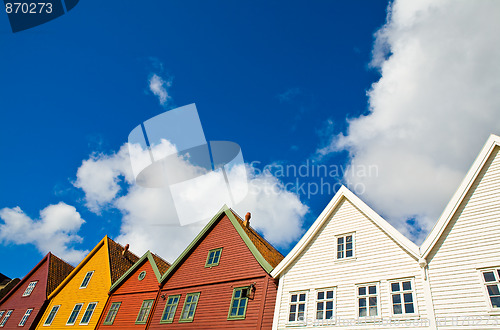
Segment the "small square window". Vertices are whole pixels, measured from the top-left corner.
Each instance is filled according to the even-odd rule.
[[[29,296],[30,296],[36,285],[38,281],[33,281],[29,283],[29,284],[25,290],[22,296],[24,297]]]
[[[208,254],[205,267],[210,267],[217,266],[219,263],[221,255],[222,249],[223,248],[217,248],[219,249],[214,249],[209,251]]]
[[[245,318],[248,301],[248,297],[249,287],[242,287],[238,288],[234,288],[231,303],[229,311],[228,319],[243,319]]]
[[[168,297],[162,317],[160,323],[172,323],[174,319],[175,313],[180,299],[180,295],[174,295]]]
[[[112,325],[120,307],[121,303],[122,302],[113,302],[111,305],[107,315],[103,323],[105,325]]]
[[[337,255],[337,259],[343,259],[350,258],[354,257],[354,234],[345,234],[347,235],[338,236],[336,237]]]
[[[199,300],[200,293],[199,292],[197,293],[190,293],[186,295],[186,300],[185,300],[183,308],[179,322],[192,322],[194,318],[197,305],[197,304]]]
[[[95,271],[91,271],[87,272],[80,286],[80,289],[86,288],[87,287],[94,272]]]

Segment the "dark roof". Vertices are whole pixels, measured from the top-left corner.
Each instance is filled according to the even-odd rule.
[[[255,246],[266,260],[273,268],[277,266],[285,257],[278,251],[254,229],[249,225],[248,227],[244,225],[243,221],[238,214],[231,210],[231,211],[235,216],[241,226],[247,235]]]
[[[1,272],[0,275],[0,286],[1,286],[8,283],[11,279],[3,274]]]
[[[108,237],[109,255],[110,260],[111,279],[111,283],[115,283],[125,272],[139,260],[137,256],[128,250],[123,257],[122,252],[125,248]]]
[[[152,252],[152,256],[155,262],[159,272],[160,272],[160,276],[163,276],[168,269],[171,265],[169,263],[159,256],[153,253]]]
[[[1,303],[3,299],[21,280],[19,278],[15,278],[10,280],[9,280],[2,284],[0,291],[0,303]]]
[[[50,253],[49,254],[49,266],[47,284],[47,296],[49,296],[58,285],[70,274],[74,267],[69,264],[56,256]]]

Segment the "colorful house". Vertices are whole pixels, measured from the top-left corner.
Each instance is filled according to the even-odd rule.
[[[274,306],[277,291],[277,284],[269,274],[284,257],[250,226],[250,213],[244,221],[225,205],[203,229],[194,240],[176,260],[163,276],[161,280],[161,289],[153,308],[149,322],[148,329],[215,329],[219,328],[236,329],[271,329]]]
[[[74,268],[74,267],[65,262],[49,252],[25,277],[0,300],[0,327],[4,329],[34,329],[38,321],[43,314],[48,303],[48,297],[54,290]]]
[[[423,271],[419,265],[419,250],[416,245],[400,233],[343,185],[325,209],[283,261],[270,274],[279,280],[279,287],[275,310],[273,329],[317,327],[336,329],[372,328],[383,329],[391,329],[398,326],[410,328],[428,327],[431,306]]]
[[[41,320],[38,324],[37,329],[67,329],[67,326],[78,327],[84,327],[88,329],[94,329],[105,306],[108,298],[108,293],[112,283],[116,282],[139,258],[128,250],[128,246],[123,247],[106,236],[96,246],[49,296],[50,301]]]
[[[0,301],[18,282],[19,284],[20,279],[18,278],[12,279],[8,277],[1,273],[0,274]]]
[[[98,323],[97,329],[145,329],[149,314],[153,304],[158,295],[159,285],[162,276],[170,266],[170,264],[158,256],[148,251],[117,281],[112,286],[109,293],[110,296]]]
[[[491,135],[433,229],[421,247],[422,260],[429,280],[437,328],[484,329],[500,329],[500,323],[500,136]]]

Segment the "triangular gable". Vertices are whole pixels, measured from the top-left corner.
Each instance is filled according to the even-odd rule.
[[[322,227],[324,223],[330,219],[337,206],[342,202],[344,198],[348,200],[380,228],[388,236],[393,240],[413,257],[417,260],[419,259],[419,253],[418,246],[403,235],[367,205],[347,188],[343,185],[337,192],[327,206],[311,226],[305,234],[280,264],[271,272],[271,276],[279,278],[282,274],[308,246]]]
[[[132,266],[140,259],[134,254],[128,250],[123,255],[124,247],[107,237],[107,242],[109,261],[110,269],[110,273],[111,283],[115,282]]]
[[[63,260],[59,258],[53,254],[49,253],[50,254],[49,259],[49,264],[47,282],[46,293],[47,298],[63,280],[70,274],[74,267]]]
[[[28,279],[46,262],[48,262],[51,253],[49,251],[42,259],[28,274],[24,276],[22,280],[21,280],[3,297],[0,301],[0,305],[6,301],[19,287],[24,285],[27,279]]]
[[[267,273],[271,273],[274,267],[271,265],[272,261],[266,259],[262,246],[258,248],[253,242],[251,237],[244,228],[236,217],[234,212],[225,204],[218,213],[214,216],[189,245],[174,262],[172,265],[162,277],[160,282],[162,283],[174,273],[175,271],[191,253],[199,243],[210,231],[213,227],[222,217],[227,216],[230,221],[244,242],[260,265]],[[260,239],[265,241],[262,237]],[[255,235],[261,236],[255,233]]]
[[[157,256],[153,255],[150,251],[147,251],[140,259],[121,276],[111,287],[109,292],[111,293],[115,291],[135,270],[142,266],[144,262],[148,262],[151,264],[154,273],[159,283],[160,283],[163,273],[160,269],[165,267],[161,264],[161,260],[168,265],[170,265],[167,262]]]
[[[490,136],[468,172],[457,190],[427,237],[420,247],[421,254],[424,259],[427,257],[439,240],[439,239],[448,226],[453,217],[482,170],[496,147],[500,146],[500,137],[492,134]]]

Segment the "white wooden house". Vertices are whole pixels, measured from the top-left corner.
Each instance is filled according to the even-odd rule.
[[[487,329],[500,328],[500,153],[500,136],[491,135],[457,191],[447,206],[433,229],[421,247],[421,256],[426,262],[437,325],[439,329]]]
[[[423,328],[432,326],[429,313],[432,309],[428,284],[424,279],[424,269],[419,266],[419,248],[382,218],[345,187],[341,187],[326,208],[284,260],[272,271],[272,276],[279,279],[278,296],[276,302],[273,329],[300,328],[391,329],[400,325],[409,328]]]

